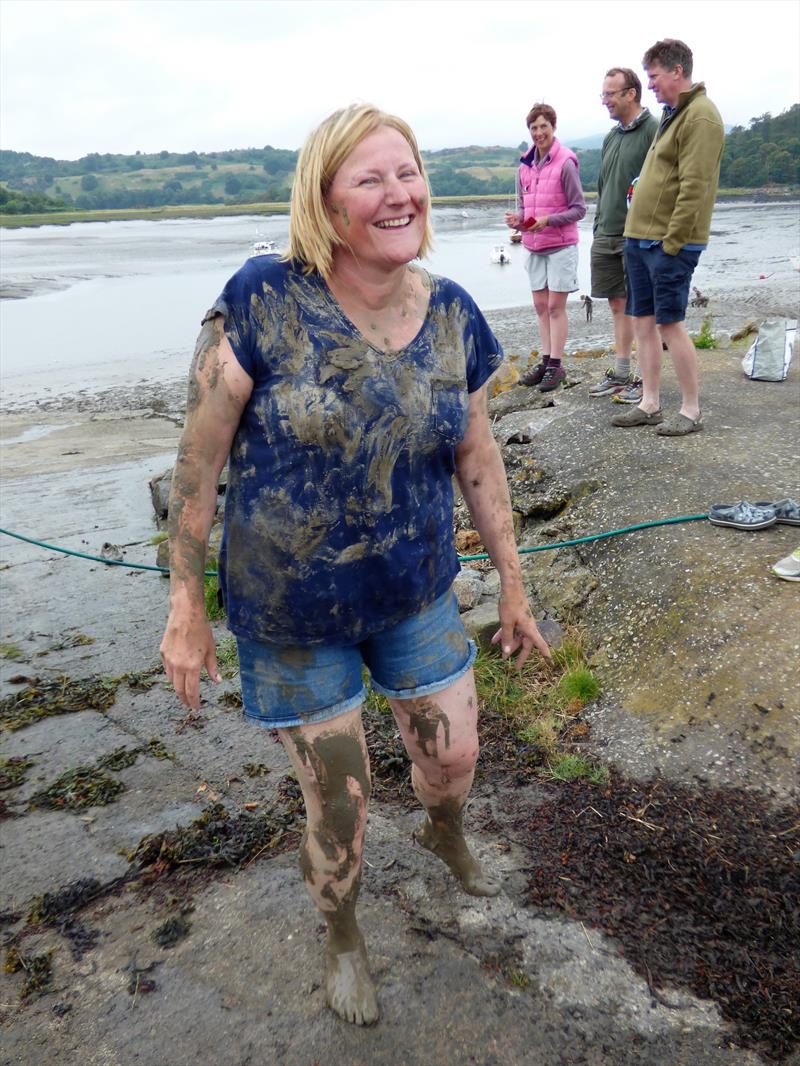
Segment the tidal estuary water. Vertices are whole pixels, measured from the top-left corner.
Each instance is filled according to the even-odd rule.
[[[281,247],[287,239],[288,217],[283,216],[91,223],[0,231],[0,405],[6,409],[44,399],[119,385],[172,380],[186,373],[201,317],[228,278],[249,255],[255,240],[272,239]],[[714,216],[711,241],[695,274],[695,284],[704,293],[775,289],[796,305],[799,275],[795,267],[800,248],[798,203],[764,204],[718,204]],[[525,250],[508,244],[502,204],[433,209],[437,247],[426,266],[461,283],[485,310],[528,305],[531,299],[523,266]],[[589,292],[589,259],[593,206],[580,226],[579,292]],[[492,247],[503,242],[513,261],[504,267],[490,263]]]

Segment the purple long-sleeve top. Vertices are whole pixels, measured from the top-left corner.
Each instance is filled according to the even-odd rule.
[[[561,182],[565,198],[569,206],[567,210],[548,216],[548,226],[559,227],[580,221],[586,215],[586,206],[577,166],[571,158],[564,161],[561,172]],[[516,183],[516,209],[518,213],[523,212],[523,202],[519,174],[517,172]],[[537,150],[537,156],[534,160],[534,166],[539,170],[548,158],[539,159]]]

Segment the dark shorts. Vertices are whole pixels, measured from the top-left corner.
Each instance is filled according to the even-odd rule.
[[[244,715],[249,721],[271,728],[286,728],[324,721],[356,709],[367,697],[363,679],[364,667],[370,672],[372,688],[393,699],[411,699],[443,690],[464,675],[475,660],[476,646],[466,635],[452,588],[414,616],[355,645],[278,645],[237,637]]]
[[[625,264],[628,287],[625,314],[637,317],[655,316],[657,325],[684,321],[687,306],[691,279],[700,257],[700,251],[688,251],[683,249],[674,256],[667,255],[660,244],[647,248],[642,248],[638,239],[628,238],[625,243]]]
[[[596,236],[591,247],[591,297],[596,298],[626,298],[627,294],[624,261],[624,238],[620,236]]]

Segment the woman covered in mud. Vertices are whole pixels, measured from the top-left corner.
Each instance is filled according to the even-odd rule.
[[[364,665],[375,689],[387,696],[412,763],[413,789],[427,813],[414,839],[444,861],[467,893],[494,896],[501,885],[472,855],[462,831],[462,811],[471,787],[478,752],[477,702],[472,672],[475,648],[466,636],[451,587],[459,566],[453,543],[453,473],[501,579],[499,640],[504,658],[515,655],[519,667],[533,649],[550,655],[532,617],[522,585],[505,472],[487,420],[487,382],[502,360],[502,350],[473,301],[461,287],[411,262],[431,248],[429,187],[414,135],[404,121],[366,105],[335,112],[314,131],[299,156],[292,197],[288,254],[252,258],[233,276],[204,320],[190,377],[186,424],[173,477],[170,511],[171,563],[170,613],[161,651],[168,676],[184,705],[199,709],[201,669],[219,682],[213,637],[203,606],[203,571],[220,470],[230,460],[219,576],[230,628],[237,638],[245,716],[278,731],[302,787],[308,819],[299,859],[307,888],[327,924],[326,1001],[342,1018],[364,1025],[378,1019],[377,999],[356,914],[371,776],[361,719]]]

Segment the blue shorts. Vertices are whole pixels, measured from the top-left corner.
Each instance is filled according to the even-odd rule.
[[[685,320],[691,278],[699,260],[700,251],[681,250],[674,257],[665,253],[660,243],[649,248],[642,248],[638,239],[626,238],[624,251],[627,286],[626,314],[635,317],[655,316],[656,324],[667,324]]]
[[[237,637],[244,714],[246,719],[269,728],[285,728],[324,721],[357,708],[368,696],[363,681],[363,667],[369,670],[373,689],[393,699],[409,699],[438,692],[458,680],[471,666],[476,656],[476,645],[467,638],[452,588],[414,616],[355,645],[279,645]]]

